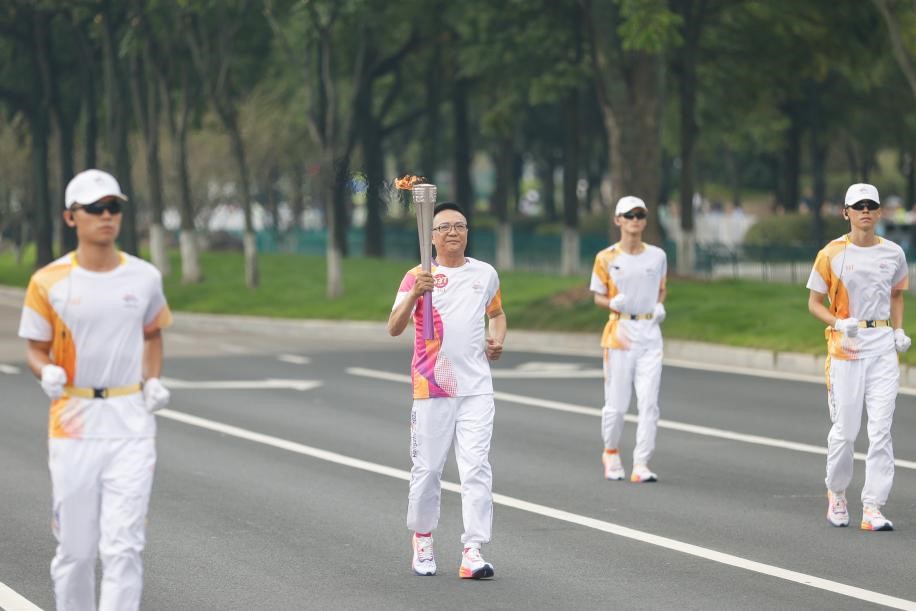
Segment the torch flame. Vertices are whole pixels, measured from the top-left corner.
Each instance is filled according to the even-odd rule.
[[[394,185],[397,189],[404,190],[411,190],[414,184],[421,182],[425,178],[418,176],[410,175],[408,174],[399,179],[395,179]]]

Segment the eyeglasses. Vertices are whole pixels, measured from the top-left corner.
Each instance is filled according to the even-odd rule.
[[[120,201],[115,199],[107,201],[98,201],[87,205],[73,206],[71,210],[83,210],[89,214],[98,216],[107,211],[112,215],[120,214],[122,210],[122,205]]]
[[[870,211],[874,211],[879,209],[881,205],[877,202],[871,201],[865,201],[863,200],[849,206],[847,207],[857,211],[862,211],[866,209]]]
[[[635,212],[628,212],[621,214],[622,217],[628,220],[636,219],[641,220],[647,218],[647,213],[642,211]]]
[[[456,223],[443,223],[433,228],[436,231],[443,234],[448,234],[454,229],[457,233],[461,234],[467,232],[469,226],[465,223],[460,222]]]

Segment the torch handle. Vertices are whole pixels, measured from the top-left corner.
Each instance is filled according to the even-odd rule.
[[[432,295],[431,291],[424,292],[423,315],[423,331],[425,340],[430,340],[434,339],[434,329],[432,309]]]

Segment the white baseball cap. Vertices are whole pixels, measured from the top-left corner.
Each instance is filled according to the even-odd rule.
[[[623,214],[632,210],[635,208],[642,208],[647,210],[647,207],[643,200],[634,196],[625,196],[620,198],[616,205],[615,216]]]
[[[850,186],[846,192],[844,206],[848,207],[862,200],[869,200],[880,204],[879,194],[877,188],[871,184],[861,183],[857,183]]]
[[[65,206],[68,210],[75,204],[82,204],[87,205],[95,202],[105,197],[116,197],[124,201],[128,200],[127,196],[122,193],[118,181],[109,173],[96,169],[90,169],[79,173],[71,179],[65,190]]]

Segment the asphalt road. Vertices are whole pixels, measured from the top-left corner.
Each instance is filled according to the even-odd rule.
[[[298,334],[186,325],[166,334],[167,376],[174,393],[169,411],[159,418],[158,463],[147,533],[143,608],[152,610],[303,609],[596,609],[823,609],[916,608],[916,584],[913,579],[916,526],[916,398],[900,396],[894,430],[899,469],[886,513],[898,527],[892,534],[833,528],[826,523],[822,449],[828,425],[823,385],[668,367],[663,372],[661,407],[664,421],[653,466],[661,481],[644,485],[603,481],[598,411],[602,393],[599,356],[564,356],[508,351],[497,367],[497,411],[491,456],[497,496],[493,541],[483,553],[496,567],[496,580],[472,583],[456,578],[460,552],[460,498],[454,491],[444,491],[441,525],[435,535],[439,576],[414,577],[409,570],[409,536],[404,524],[408,471],[409,343],[385,337],[380,327],[348,332],[329,330]],[[40,608],[54,608],[48,566],[55,546],[50,531],[50,487],[46,464],[46,400],[22,364],[22,343],[15,338],[17,307],[0,304],[0,582]],[[859,521],[863,463],[859,460],[849,496],[853,526]],[[635,428],[628,422],[621,450],[629,468]],[[451,458],[443,478],[457,483],[457,471]]]

